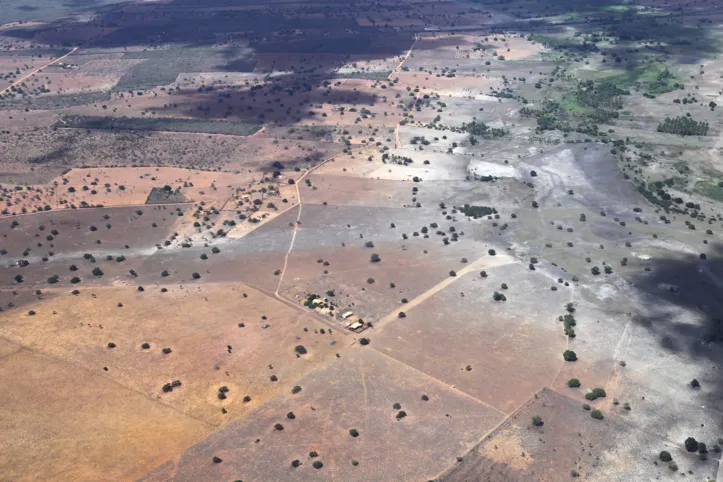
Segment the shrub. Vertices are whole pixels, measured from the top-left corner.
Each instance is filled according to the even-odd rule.
[[[306,349],[303,345],[297,345],[295,348],[295,352],[300,355],[304,355],[308,353]]]
[[[669,469],[673,471],[677,471],[678,469],[678,468],[677,464],[673,461],[672,461],[668,463],[668,465]]]
[[[274,426],[274,430],[277,431],[282,431],[284,430],[284,426],[282,424],[278,423],[277,422]]]
[[[212,459],[213,463],[215,463],[217,464],[222,462],[222,459],[216,456],[215,455]]]
[[[690,452],[695,452],[699,449],[699,444],[696,440],[696,439],[692,437],[688,437],[685,441],[684,443],[687,451]]]
[[[566,350],[563,354],[564,361],[573,362],[577,360],[577,357],[575,352],[571,350]]]
[[[363,345],[368,345],[370,342],[371,341],[367,338],[361,338],[359,341],[360,344]]]
[[[315,469],[320,469],[323,467],[323,463],[322,462],[317,460],[318,461],[314,461],[312,465]]]
[[[449,275],[451,277],[456,277],[456,272],[454,270],[450,270]]]
[[[598,398],[602,398],[606,397],[606,393],[604,389],[600,388],[594,388],[593,390],[585,395],[586,400],[594,400]]]
[[[541,426],[545,424],[539,416],[533,416],[532,419],[532,425],[540,427],[538,426]]]
[[[690,383],[690,385],[694,388],[699,388],[700,386],[700,384],[698,380],[694,378]]]
[[[406,417],[407,415],[405,411],[402,410],[397,413],[396,418],[398,420],[400,420]]]
[[[599,410],[592,410],[591,413],[591,417],[598,420],[602,420],[604,417],[603,413]]]
[[[664,462],[668,462],[672,461],[672,457],[670,453],[666,451],[661,451],[659,455],[659,459]]]
[[[490,256],[494,256],[496,255],[496,251],[494,249],[490,249],[489,248],[488,253]]]
[[[141,346],[142,349],[150,349],[150,344],[146,343],[143,343]]]
[[[193,273],[192,274],[192,278],[195,279],[200,279],[200,277],[201,277],[199,273],[195,272]]]
[[[294,386],[291,391],[292,394],[296,394],[303,390],[302,389],[301,387],[297,385],[298,386]]]
[[[74,277],[69,281],[73,284],[76,284],[80,282],[82,280],[78,277]]]
[[[406,316],[405,312],[399,312],[398,314],[398,318],[405,318]]]
[[[59,280],[59,276],[57,275],[53,275],[47,279],[47,282],[50,284],[54,284],[58,282]]]
[[[296,418],[294,413],[290,411],[290,412],[287,413],[286,417],[291,420],[295,419]]]
[[[493,300],[496,301],[506,301],[506,296],[496,291],[493,294]]]
[[[297,459],[296,459],[292,461],[291,464],[292,467],[297,468],[301,465],[301,462]]]
[[[370,257],[371,262],[377,262],[381,261],[381,257],[377,253],[373,253]]]
[[[581,385],[580,381],[576,378],[573,378],[567,381],[567,383],[568,387],[575,388],[580,387]]]
[[[358,437],[359,435],[359,434],[358,430],[353,428],[352,430],[351,428],[349,432],[352,437]]]
[[[217,247],[213,247],[212,250],[211,250],[213,254],[217,254],[220,253],[220,249]]]
[[[402,409],[401,408],[401,404],[399,402],[395,402],[393,405],[393,409],[398,410]]]

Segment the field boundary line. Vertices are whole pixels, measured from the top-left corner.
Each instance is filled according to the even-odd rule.
[[[0,335],[0,339],[6,342],[38,355],[48,358],[58,363],[70,366],[87,373],[93,376],[97,376],[105,379],[123,389],[136,394],[148,400],[166,407],[180,414],[185,417],[198,421],[208,430],[213,430],[220,427],[203,419],[187,413],[180,409],[170,404],[164,402],[159,398],[155,398],[148,394],[127,386],[119,381],[85,367],[78,363],[75,363],[37,349],[12,340],[8,338],[4,335]],[[14,355],[20,353],[20,351],[12,353]]]
[[[538,395],[547,389],[543,388],[535,393],[519,407],[505,417],[505,418],[483,435],[481,439],[461,456],[464,457],[477,450],[487,439],[491,439],[510,419],[520,413],[525,408],[536,400]],[[436,481],[452,472],[456,465],[449,465],[446,469],[429,479]]]

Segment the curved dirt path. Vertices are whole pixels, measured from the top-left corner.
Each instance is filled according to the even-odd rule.
[[[295,185],[297,193],[297,205],[299,209],[294,227],[294,231],[292,237],[289,248],[284,258],[284,264],[280,274],[279,279],[274,295],[278,298],[282,298],[279,292],[287,267],[289,257],[293,249],[303,208],[303,204],[299,187],[299,183],[308,175],[314,171],[340,155],[341,154],[337,154],[326,159],[320,163],[306,170],[299,178],[295,180]]]

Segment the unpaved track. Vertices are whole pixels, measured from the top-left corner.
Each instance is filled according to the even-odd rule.
[[[498,254],[494,256],[486,255],[469,264],[453,276],[449,276],[434,286],[424,292],[404,305],[405,311],[414,308],[450,285],[454,282],[472,271],[479,269],[496,267],[517,262],[513,257],[505,254]],[[398,314],[400,310],[395,310],[376,322],[375,326],[379,327],[398,318]]]
[[[392,76],[401,69],[401,68],[404,63],[409,57],[419,38],[419,36],[415,34],[414,41],[410,48],[399,64],[397,66],[388,76],[388,80],[391,80]]]
[[[0,92],[0,96],[1,95],[13,87],[21,83],[27,79],[31,77],[45,68],[62,60],[69,56],[78,50],[78,47],[74,47],[70,52],[42,66],[30,73],[15,82],[11,84]]]
[[[295,181],[295,185],[297,193],[297,198],[299,210],[297,216],[292,237],[289,248],[284,259],[284,264],[279,277],[279,281],[276,288],[275,293],[276,298],[283,299],[279,293],[280,288],[287,268],[289,257],[293,249],[303,208],[302,198],[300,193],[299,184],[304,178],[315,170],[339,156],[341,154],[338,154],[328,158],[307,170]]]

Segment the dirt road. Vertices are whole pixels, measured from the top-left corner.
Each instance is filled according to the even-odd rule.
[[[315,170],[329,162],[341,154],[337,154],[306,170],[295,182],[295,184],[299,209],[290,245],[284,259],[284,264],[279,277],[279,281],[274,294],[278,298],[282,298],[279,293],[280,288],[283,281],[283,278],[287,268],[289,257],[293,249],[296,236],[298,232],[298,227],[302,212],[303,206],[302,200],[299,187],[299,184],[304,178]]]
[[[485,255],[458,271],[454,277],[451,276],[446,278],[434,286],[424,292],[404,305],[405,311],[408,311],[422,303],[468,273],[478,269],[489,268],[517,262],[513,257],[505,254],[498,254],[494,256]],[[376,322],[375,326],[379,327],[398,318],[398,312],[401,310],[395,310]]]
[[[78,50],[78,47],[74,47],[71,51],[64,55],[44,65],[11,84],[0,92],[0,96],[1,95],[15,86],[18,85],[27,79],[31,77],[45,68],[58,62],[64,59],[72,54]]]

